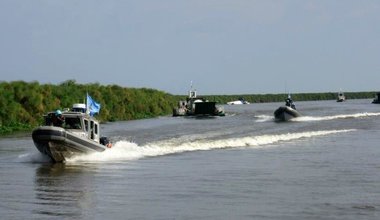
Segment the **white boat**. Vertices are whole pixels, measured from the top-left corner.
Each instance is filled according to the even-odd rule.
[[[239,98],[241,99],[235,101],[227,102],[228,105],[237,105],[246,104],[250,104],[247,100],[246,102],[243,98]]]
[[[179,101],[178,106],[174,108],[173,109],[173,116],[225,116],[225,114],[224,109],[220,106],[216,106],[216,102],[209,101],[203,98],[199,97],[197,97],[197,92],[191,88],[189,92],[189,94],[186,100],[183,100]]]
[[[301,115],[296,109],[295,105],[292,99],[291,98],[290,93],[285,101],[285,106],[281,106],[277,109],[275,110],[274,115],[276,121],[288,121],[293,118],[298,117],[302,116]]]
[[[104,151],[111,146],[111,144],[106,137],[100,137],[100,128],[98,120],[89,114],[85,104],[74,104],[72,110],[51,112],[44,116],[44,125],[33,130],[32,137],[35,145],[40,152],[50,157],[53,162],[63,162],[67,159],[77,155]]]

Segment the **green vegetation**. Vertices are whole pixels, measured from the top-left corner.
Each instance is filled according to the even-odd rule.
[[[287,95],[285,94],[254,94],[252,95],[247,94],[243,95],[220,95],[202,96],[211,101],[215,101],[219,103],[223,103],[223,104],[228,102],[237,100],[241,98],[251,103],[277,102],[282,102],[286,99]],[[336,100],[337,96],[337,93],[328,92],[330,93],[302,93],[292,94],[292,99],[296,101],[306,101],[329,100]],[[346,99],[361,99],[374,98],[376,92],[345,92]]]
[[[21,81],[7,82],[0,82],[0,134],[9,133],[14,131],[29,130],[42,123],[43,116],[46,112],[53,111],[57,109],[71,108],[72,104],[77,103],[84,103],[87,92],[95,100],[101,104],[100,114],[96,116],[100,121],[112,121],[138,119],[146,118],[170,114],[176,102],[175,98],[171,95],[161,91],[144,88],[139,89],[131,88],[125,88],[115,85],[111,85],[105,86],[97,84],[76,84],[74,80],[68,80],[58,85],[44,84],[40,84],[36,82],[29,83]]]
[[[147,118],[170,114],[177,101],[186,99],[186,96],[172,95],[158,90],[143,88],[138,89],[134,88],[124,88],[116,85],[82,84],[78,84],[73,80],[68,80],[58,85],[46,84],[40,84],[36,82],[27,83],[22,81],[6,82],[0,82],[0,134],[10,133],[16,131],[27,131],[42,123],[42,117],[45,113],[59,109],[69,108],[75,103],[84,103],[87,92],[95,100],[101,104],[100,114],[96,117],[101,121],[110,121],[127,120]],[[262,94],[250,95],[223,95],[203,96],[211,101],[215,101],[222,104],[242,98],[252,103],[271,102],[282,102],[287,96],[283,94]],[[333,100],[337,98],[337,93],[300,93],[291,95],[295,101],[319,100]],[[348,99],[374,98],[375,92],[357,92],[355,93],[344,93]]]

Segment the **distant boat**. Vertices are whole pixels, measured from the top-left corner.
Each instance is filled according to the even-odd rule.
[[[343,92],[339,92],[337,98],[337,102],[342,102],[346,100],[346,98]]]
[[[301,116],[301,114],[297,111],[294,103],[292,99],[291,98],[290,93],[285,101],[285,106],[281,106],[274,112],[274,116],[276,121],[288,121],[293,118]]]
[[[373,101],[371,102],[374,104],[380,104],[380,92],[378,92],[375,97]]]
[[[209,101],[203,98],[197,96],[196,90],[194,90],[191,88],[189,92],[189,95],[187,99],[179,101],[178,106],[174,108],[173,109],[173,115],[174,117],[179,116],[225,116],[225,113],[223,108],[219,106],[216,106],[216,102]]]
[[[242,98],[239,98],[239,99],[235,101],[227,102],[228,105],[237,105],[246,104],[250,104],[250,103]]]

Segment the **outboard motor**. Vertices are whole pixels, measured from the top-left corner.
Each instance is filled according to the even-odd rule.
[[[100,140],[100,144],[101,144],[108,147],[109,148],[113,147],[112,146],[112,144],[107,137],[101,137]]]

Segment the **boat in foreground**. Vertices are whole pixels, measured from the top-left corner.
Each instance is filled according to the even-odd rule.
[[[78,155],[104,151],[112,145],[106,137],[100,137],[100,129],[99,122],[90,114],[86,113],[86,104],[74,104],[71,110],[60,112],[62,111],[51,112],[44,116],[45,121],[44,125],[33,130],[32,135],[33,141],[38,150],[42,153],[50,157],[53,162],[63,162],[69,158]]]
[[[277,109],[275,110],[274,115],[276,121],[288,121],[296,117],[300,117],[301,115],[296,109],[295,105],[289,94],[288,97],[285,101],[285,106],[281,106]]]

